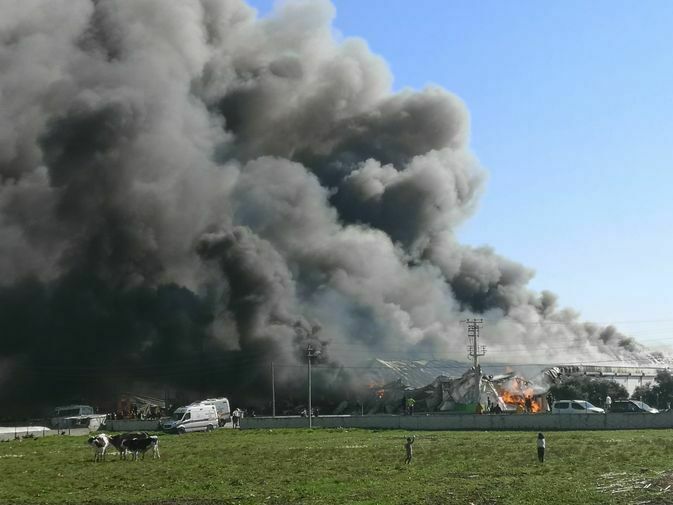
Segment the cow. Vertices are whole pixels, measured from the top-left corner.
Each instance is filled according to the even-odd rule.
[[[145,432],[138,433],[128,433],[118,434],[108,438],[111,444],[118,452],[121,459],[126,459],[128,451],[123,445],[123,441],[135,438],[139,438],[140,439],[147,438],[150,436]]]
[[[131,453],[134,461],[138,461],[138,457],[141,453],[143,459],[146,452],[151,449],[153,458],[160,458],[159,447],[159,441],[157,436],[151,436],[147,438],[133,438],[122,441],[122,447]]]
[[[110,445],[110,441],[106,434],[103,433],[96,436],[90,436],[87,442],[94,450],[94,455],[93,462],[104,461],[106,451]]]

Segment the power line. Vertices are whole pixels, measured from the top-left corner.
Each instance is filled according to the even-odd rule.
[[[481,348],[478,343],[480,326],[483,326],[483,319],[468,319],[464,322],[467,324],[467,332],[469,344],[468,345],[468,357],[473,358],[473,365],[476,370],[478,366],[478,357],[486,355],[486,347],[482,345]]]

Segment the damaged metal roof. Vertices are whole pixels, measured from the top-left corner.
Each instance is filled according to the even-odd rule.
[[[452,360],[386,360],[379,358],[370,361],[367,373],[370,382],[381,385],[400,380],[409,388],[421,388],[433,382],[439,376],[443,376],[455,378],[460,377],[472,367],[470,363]],[[497,376],[508,377],[515,372],[526,377],[532,378],[543,372],[550,365],[539,365],[533,364],[514,367],[506,364],[481,363],[482,373],[487,376]]]

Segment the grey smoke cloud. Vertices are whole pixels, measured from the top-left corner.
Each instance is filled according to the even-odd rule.
[[[353,361],[348,346],[364,350],[359,357],[387,352],[440,355],[464,353],[464,329],[458,321],[478,314],[489,318],[486,344],[520,362],[529,348],[561,360],[645,358],[644,349],[614,329],[583,323],[574,312],[558,309],[552,293],[534,293],[527,286],[534,272],[488,249],[459,245],[453,231],[474,213],[487,176],[469,149],[469,115],[458,97],[438,87],[393,93],[387,64],[359,39],[335,40],[331,26],[335,8],[326,0],[283,2],[272,17],[262,20],[241,0],[26,0],[0,0],[0,38],[0,329],[0,363],[11,363],[16,375],[0,374],[6,384],[19,377],[27,388],[55,380],[51,395],[87,392],[76,376],[92,349],[101,352],[103,370],[126,366],[134,380],[152,382],[161,370],[163,383],[198,387],[189,374],[173,375],[165,371],[181,360],[208,357],[228,362],[227,372],[213,367],[213,373],[240,392],[258,387],[270,355],[297,360],[308,341],[323,349],[326,363]],[[87,377],[89,384],[101,385],[105,379]],[[118,352],[103,352],[111,344]]]

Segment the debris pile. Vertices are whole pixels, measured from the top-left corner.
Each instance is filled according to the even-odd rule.
[[[430,384],[419,387],[413,387],[400,378],[385,384],[370,384],[371,399],[367,409],[367,413],[402,413],[407,398],[414,398],[416,412],[480,412],[484,410],[505,413],[536,413],[547,412],[549,407],[546,397],[550,382],[540,375],[540,381],[532,381],[516,375],[512,372],[496,376],[483,374],[481,366],[470,368],[457,378],[439,374]]]

